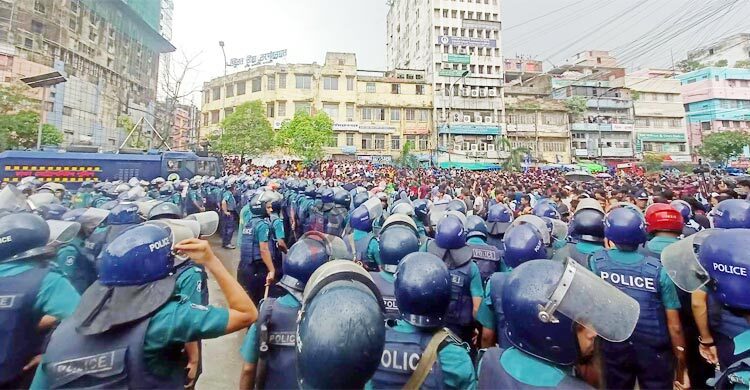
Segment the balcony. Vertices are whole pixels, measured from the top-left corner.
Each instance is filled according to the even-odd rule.
[[[599,98],[591,98],[587,100],[587,106],[592,109],[598,109],[596,108],[607,109],[627,109],[631,108],[632,104],[632,100],[626,100],[614,98],[604,97]]]

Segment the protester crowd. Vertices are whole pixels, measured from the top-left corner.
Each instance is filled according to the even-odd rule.
[[[750,384],[750,299],[746,274],[750,261],[750,180],[725,177],[710,172],[592,175],[537,169],[515,172],[378,166],[365,162],[321,162],[308,166],[287,162],[264,168],[237,160],[225,165],[226,176],[81,183],[75,190],[29,177],[0,191],[0,388],[182,388],[194,386],[206,358],[200,341],[240,331],[242,335],[240,388],[578,388],[643,389],[732,388]],[[223,247],[240,261],[237,270],[228,271],[204,238],[218,232]],[[227,306],[208,305],[208,275],[217,282]]]

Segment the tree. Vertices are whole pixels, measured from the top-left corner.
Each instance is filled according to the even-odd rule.
[[[156,144],[157,148],[162,148],[168,141],[174,128],[177,109],[180,103],[194,93],[201,89],[194,87],[197,85],[198,69],[200,64],[195,61],[200,56],[201,52],[191,57],[184,52],[180,52],[179,57],[174,63],[167,61],[164,65],[165,68],[159,78],[160,98],[164,98],[164,102],[159,102],[156,112],[154,127],[161,137],[157,137]]]
[[[285,122],[277,134],[277,145],[291,153],[302,158],[307,162],[318,160],[323,157],[323,147],[329,143],[334,134],[332,128],[333,122],[329,116],[324,112],[320,112],[313,116],[305,112],[297,112],[291,121]]]
[[[4,115],[18,112],[24,110],[32,110],[33,101],[24,94],[29,88],[23,85],[10,85],[8,86],[0,86],[0,115]]]
[[[525,158],[530,152],[529,148],[523,147],[513,148],[510,141],[507,137],[499,137],[497,140],[499,148],[508,152],[508,158],[504,160],[501,164],[502,169],[508,171],[518,171],[522,169],[521,165]]]
[[[395,162],[398,167],[414,169],[419,167],[419,160],[413,152],[415,147],[413,141],[407,141],[403,146],[401,151]]]
[[[689,72],[700,69],[705,67],[707,66],[703,64],[698,61],[690,60],[685,60],[679,61],[676,65],[677,70],[678,70],[682,72]]]
[[[750,145],[750,135],[744,132],[736,131],[725,131],[723,132],[713,133],[703,138],[702,144],[697,151],[702,156],[725,166],[728,160],[741,154],[745,146]]]
[[[648,171],[659,171],[662,167],[663,162],[667,156],[666,154],[656,153],[652,153],[648,152],[644,153],[643,160],[644,168]]]
[[[739,68],[750,69],[750,60],[741,60],[736,62],[735,61],[734,68]]]
[[[565,101],[565,105],[570,115],[571,120],[575,120],[587,110],[587,99],[581,96],[571,96]]]
[[[714,66],[719,67],[727,67],[728,65],[728,60],[724,59],[717,61],[714,65]]]
[[[242,103],[228,116],[220,123],[224,134],[217,134],[211,137],[211,145],[213,150],[226,154],[236,154],[242,157],[247,156],[255,157],[272,152],[275,146],[274,141],[274,130],[267,119],[264,106],[260,100]]]
[[[127,140],[127,146],[131,148],[145,150],[147,146],[147,141],[142,133],[142,126],[134,131],[135,124],[130,117],[126,115],[123,115],[117,118],[117,126],[123,129],[126,137],[130,136]]]
[[[22,111],[15,114],[10,114],[0,115],[0,149],[27,148],[36,148],[38,133],[38,128],[40,117],[38,113],[31,111]],[[59,146],[63,141],[63,135],[55,126],[45,123],[42,127],[42,145]]]

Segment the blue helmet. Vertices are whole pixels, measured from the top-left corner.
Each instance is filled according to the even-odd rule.
[[[352,197],[350,193],[342,189],[338,189],[340,190],[334,192],[333,201],[334,203],[347,209],[351,206]]]
[[[356,208],[363,204],[365,202],[369,199],[369,194],[366,192],[362,192],[356,194],[353,199],[353,207]]]
[[[353,262],[336,260],[327,263],[319,268],[310,279],[304,293],[298,321],[296,354],[300,388],[334,388],[338,389],[363,388],[377,369],[381,360],[385,342],[385,320],[382,298],[368,273]]]
[[[420,220],[424,221],[424,220],[427,216],[429,212],[428,208],[428,204],[426,200],[420,199],[416,199],[412,204],[414,208],[414,212],[416,217]]]
[[[587,209],[589,208],[576,211],[571,219],[569,229],[569,235],[573,238],[591,242],[603,242],[605,237],[604,228],[604,220],[605,216],[602,212],[595,209]]]
[[[507,232],[503,238],[503,242],[505,250],[504,255],[504,260],[507,266],[514,268],[527,261],[537,259],[545,259],[547,256],[547,249],[540,234],[536,228],[530,224],[521,224],[514,227]]]
[[[153,207],[149,210],[148,217],[149,220],[164,219],[178,219],[182,218],[182,212],[180,208],[176,205],[170,202],[163,202]]]
[[[438,247],[445,249],[458,249],[464,247],[466,244],[466,232],[463,223],[457,216],[451,215],[447,215],[438,222],[435,237],[435,241]]]
[[[333,203],[335,198],[335,194],[333,189],[329,188],[324,188],[320,193],[320,197],[323,203]]]
[[[306,185],[304,192],[306,196],[312,199],[314,199],[316,196],[317,189],[316,187],[312,185],[308,185],[307,187]]]
[[[134,203],[120,203],[113,207],[110,211],[107,221],[107,225],[118,225],[137,224],[141,222],[138,212],[139,210],[138,206]]]
[[[468,217],[465,227],[467,231],[467,238],[478,237],[486,240],[489,233],[487,225],[483,219],[478,216],[473,215]]]
[[[675,200],[670,202],[670,206],[679,211],[683,218],[683,219],[686,222],[693,218],[693,212],[692,208],[689,203],[683,200]]]
[[[553,203],[549,202],[538,202],[533,209],[533,214],[540,217],[546,217],[554,219],[560,219],[561,217],[559,212],[557,208]]]
[[[631,208],[625,207],[618,207],[611,210],[606,216],[604,222],[604,229],[605,237],[618,246],[635,247],[647,241],[647,235],[644,216],[637,211]]]
[[[464,201],[460,200],[453,200],[448,203],[448,204],[445,211],[457,211],[465,215],[467,211],[466,204]]]
[[[350,216],[350,223],[353,228],[362,231],[368,232],[372,231],[372,223],[382,215],[382,203],[376,198],[371,198],[364,203],[353,210]]]
[[[98,261],[99,283],[105,286],[134,286],[147,284],[165,278],[171,274],[174,268],[174,257],[172,253],[172,240],[168,229],[153,225],[140,225],[125,231],[105,247],[99,257]]]
[[[750,228],[750,201],[739,199],[729,199],[720,202],[715,209],[711,212],[713,216],[713,221],[714,227],[726,229],[743,228]]]
[[[435,255],[424,252],[416,252],[405,256],[397,268],[397,276],[394,287],[396,302],[401,315],[404,320],[414,326],[422,328],[433,328],[443,326],[445,314],[449,307],[451,295],[451,281],[450,274],[444,262]]]
[[[70,210],[68,208],[59,204],[52,203],[48,204],[41,205],[36,211],[41,215],[43,219],[48,220],[61,220],[64,214]]]
[[[0,218],[0,262],[24,259],[35,256],[41,253],[39,249],[45,247],[50,237],[50,230],[48,225],[40,216],[29,213],[17,213],[13,214],[6,214]]]
[[[698,259],[710,278],[710,293],[722,304],[730,308],[744,310],[750,310],[750,295],[747,291],[748,281],[748,269],[750,269],[750,260],[747,255],[750,251],[750,229],[738,228],[734,229],[719,230],[703,241],[698,252]]]
[[[489,207],[487,217],[487,224],[490,234],[495,235],[500,235],[505,234],[507,230],[513,221],[513,212],[505,204],[499,203]]]
[[[411,253],[419,251],[420,247],[419,238],[412,228],[399,224],[389,226],[381,231],[379,240],[380,257],[383,270],[387,272],[394,273],[401,260]]]
[[[318,239],[316,235],[308,235],[303,237],[292,245],[283,261],[283,275],[279,283],[279,285],[293,295],[300,299],[305,286],[313,272],[330,259],[330,255],[324,242]]]

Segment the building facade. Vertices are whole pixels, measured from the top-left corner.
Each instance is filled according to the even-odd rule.
[[[720,68],[710,67],[676,76],[681,83],[682,97],[686,113],[688,136],[691,148],[695,148],[701,145],[703,137],[714,132],[728,130],[750,130],[750,69]]]
[[[127,133],[117,125],[121,116],[129,116],[134,123],[143,118],[153,121],[156,97],[160,53],[173,51],[175,47],[159,33],[160,1],[124,0],[120,1],[72,0],[18,0],[0,2],[0,62],[4,63],[2,83],[17,83],[20,78],[58,70],[66,76],[68,81],[49,89],[45,99],[48,103],[42,116],[44,121],[57,127],[64,135],[64,144],[91,144],[109,150],[117,148]],[[40,99],[42,92],[33,92]]]
[[[219,130],[219,124],[225,116],[231,114],[236,106],[249,101],[261,100],[266,108],[266,114],[275,129],[279,129],[285,120],[291,119],[298,110],[314,114],[323,110],[333,120],[334,140],[325,151],[331,159],[363,159],[378,162],[388,162],[398,155],[406,142],[412,141],[416,153],[428,160],[435,147],[430,138],[430,130],[433,126],[432,113],[432,85],[426,81],[424,71],[398,70],[386,72],[357,70],[356,55],[349,53],[327,53],[323,64],[281,64],[265,65],[231,74],[204,83],[200,137],[204,138]]]
[[[738,62],[747,64],[750,59],[750,33],[742,33],[729,36],[700,48],[695,49],[688,52],[688,60],[698,62],[710,66],[719,66],[721,62],[726,61],[725,66],[738,66]]]
[[[668,155],[672,161],[690,161],[690,151],[686,131],[684,106],[682,101],[680,80],[674,79],[672,70],[644,70],[613,81],[612,84],[629,90],[633,105],[635,153],[637,157],[642,157],[643,153],[653,152]]]
[[[497,162],[499,155],[495,146],[502,133],[500,125],[504,122],[503,87],[504,65],[501,48],[501,9],[500,0],[469,0],[461,2],[449,0],[391,0],[387,20],[387,62],[389,67],[395,69],[416,69],[425,71],[428,83],[432,83],[434,111],[434,128],[429,129],[435,141],[438,160],[456,162]]]

